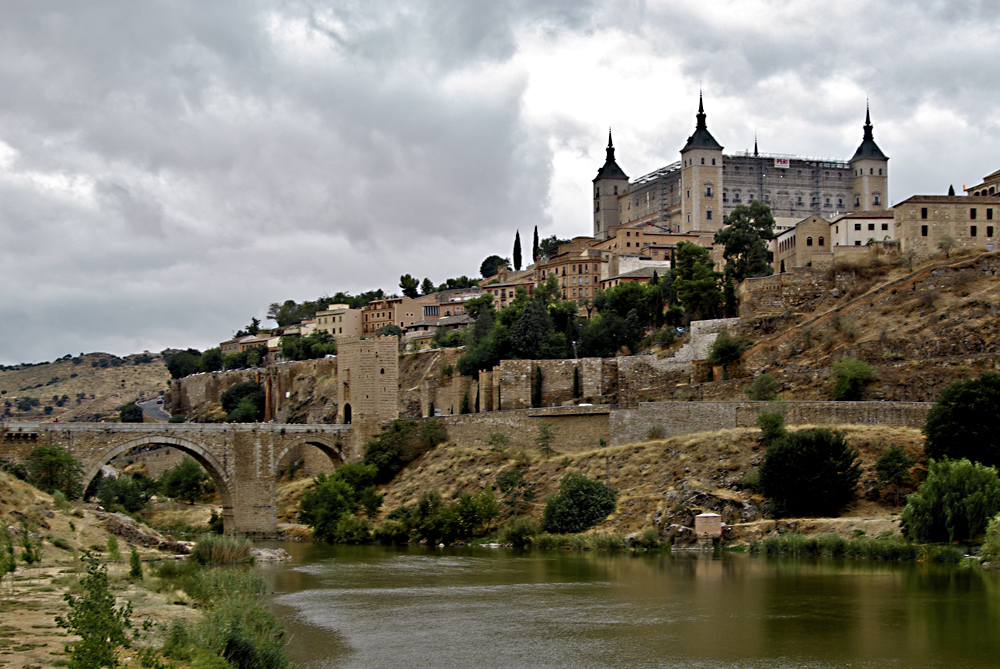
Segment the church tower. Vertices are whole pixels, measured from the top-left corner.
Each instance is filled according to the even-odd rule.
[[[888,157],[884,155],[873,139],[873,127],[870,120],[870,112],[866,105],[866,119],[863,129],[863,140],[850,162],[853,172],[854,211],[885,210],[888,205],[887,179],[888,175]]]
[[[681,151],[682,162],[681,177],[681,217],[679,229],[681,232],[700,231],[717,231],[722,227],[723,221],[722,188],[723,166],[722,146],[716,141],[707,128],[702,96],[700,94],[696,128]]]
[[[598,171],[597,175],[593,180],[594,216],[594,237],[602,240],[608,238],[609,232],[618,226],[620,221],[619,197],[627,193],[629,185],[628,177],[616,162],[610,128],[606,153],[606,162]]]

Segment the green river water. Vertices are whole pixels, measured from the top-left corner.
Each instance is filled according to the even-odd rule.
[[[290,655],[302,668],[359,667],[1000,667],[1000,579],[996,575],[952,566],[836,560],[776,559],[738,554],[662,554],[638,556],[592,552],[517,552],[507,549],[449,549],[354,547],[283,543],[293,562],[259,567],[273,581],[273,608],[287,629]]]

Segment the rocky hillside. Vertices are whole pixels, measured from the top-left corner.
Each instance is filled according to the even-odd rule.
[[[75,357],[67,356],[53,362],[3,367],[0,371],[0,402],[3,408],[3,420],[37,420],[92,421],[117,419],[120,405],[142,398],[151,399],[168,389],[170,376],[160,354],[144,353],[120,358],[106,353],[91,353]]]

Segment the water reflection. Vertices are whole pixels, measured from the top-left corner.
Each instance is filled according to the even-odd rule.
[[[552,552],[520,554],[509,550],[339,547],[305,544],[282,544],[295,557],[292,564],[261,567],[273,582],[275,610],[289,629],[291,654],[302,667],[458,666],[623,667],[675,666],[680,667],[869,667],[994,666],[999,655],[997,582],[992,576],[951,567],[823,560],[778,560],[736,555],[715,556],[683,554],[634,557],[601,553]]]

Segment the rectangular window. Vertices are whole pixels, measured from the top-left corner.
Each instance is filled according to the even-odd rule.
[[[977,226],[973,225],[974,226],[970,226],[970,236],[972,237],[976,237],[977,235]]]
[[[706,213],[706,219],[708,220],[712,220],[712,216],[713,212],[711,210],[707,210]]]
[[[987,237],[993,238],[994,234],[994,227],[992,226],[987,226]]]
[[[711,186],[707,186],[706,189],[706,195],[707,197],[711,197],[712,195],[712,190]]]
[[[859,246],[861,245],[861,241],[860,240],[856,240],[854,243],[854,245]]]
[[[926,225],[922,225],[921,228],[921,236],[923,237],[927,237],[928,235],[928,226]]]
[[[987,210],[986,208],[986,219],[989,220],[993,220],[993,210],[992,208],[988,208]]]
[[[854,229],[855,231],[859,231],[862,229],[860,223],[855,223],[854,225]]]
[[[975,208],[971,208],[970,211],[970,219],[974,221],[977,217],[977,209]]]
[[[927,219],[928,217],[928,210],[926,207],[922,207],[924,208],[921,208],[921,219]]]
[[[875,224],[873,223],[869,223],[868,226],[868,230],[873,231],[875,230]]]
[[[890,228],[889,227],[888,223],[882,223],[881,226],[881,230],[886,231]]]

